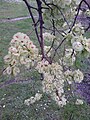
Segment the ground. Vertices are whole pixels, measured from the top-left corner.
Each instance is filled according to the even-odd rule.
[[[68,103],[65,107],[61,108],[60,108],[56,105],[54,101],[52,101],[48,95],[44,94],[41,100],[32,105],[28,106],[24,105],[24,100],[31,97],[33,95],[37,92],[41,91],[41,83],[39,74],[35,71],[27,71],[27,70],[23,68],[22,73],[16,78],[9,76],[4,76],[2,75],[2,71],[4,67],[3,58],[7,53],[9,43],[15,33],[20,31],[26,33],[34,42],[36,44],[38,43],[34,35],[33,29],[32,27],[32,23],[31,19],[27,19],[25,20],[10,22],[0,22],[0,120],[90,120],[90,105],[87,103],[86,102],[82,105],[76,106],[76,105],[72,103]],[[13,18],[17,17],[28,16],[28,13],[26,8],[23,3],[15,4],[17,3],[8,3],[1,1],[0,2],[0,20],[7,18]],[[33,32],[32,33],[32,34],[29,33]]]

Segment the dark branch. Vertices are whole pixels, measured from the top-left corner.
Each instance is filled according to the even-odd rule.
[[[79,12],[81,8],[81,6],[83,2],[83,0],[82,0],[79,5],[77,9],[77,13],[74,19],[74,21],[70,30],[69,33],[73,30],[72,29],[74,26],[76,22],[77,18],[79,14]]]
[[[41,41],[40,39],[41,43],[40,45],[41,49],[42,59],[45,58],[44,49],[44,45],[43,32],[43,25],[44,23],[42,13],[42,2],[40,0],[36,0],[38,8],[39,19],[40,23],[40,37]]]
[[[36,26],[36,23],[34,17],[32,13],[31,8],[28,2],[26,1],[28,0],[23,0],[25,3],[27,7],[31,17],[33,22],[35,31],[39,44],[41,44],[41,43],[38,33]]]

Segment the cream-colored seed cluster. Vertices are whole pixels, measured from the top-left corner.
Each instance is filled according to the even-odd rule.
[[[4,72],[4,74],[10,74],[8,75],[12,74],[16,76],[20,71],[19,67],[20,65],[24,65],[28,68],[33,65],[34,65],[34,63],[38,55],[38,49],[36,47],[26,34],[20,33],[21,32],[17,33],[14,35],[12,40],[11,40],[9,49],[8,53],[4,58],[5,63],[7,67],[6,68]]]
[[[29,106],[31,104],[35,103],[35,102],[40,100],[42,98],[42,94],[38,93],[36,93],[35,96],[33,96],[25,100],[24,103],[25,104]]]
[[[64,95],[62,94],[64,94],[64,90],[63,90],[65,78],[64,77],[62,66],[57,63],[54,63],[50,64],[46,61],[44,60],[40,62],[39,62],[37,66],[38,71],[41,73],[43,73],[44,77],[44,80],[42,82],[42,86],[43,92],[44,92],[50,95],[52,99],[56,101],[56,103],[60,106],[66,105],[66,99]]]
[[[90,53],[90,38],[87,39],[87,38],[83,36],[84,32],[84,29],[80,23],[79,24],[75,24],[75,26],[73,28],[73,34],[72,32],[66,35],[67,40],[69,41],[69,39],[72,45],[72,49],[77,52],[80,52],[85,50]],[[75,35],[73,35],[74,32]]]
[[[82,81],[84,78],[84,76],[82,72],[79,70],[79,69],[74,71],[68,70],[64,72],[65,77],[69,84],[72,84],[74,82],[78,83],[82,82]]]
[[[73,37],[72,41],[71,40],[72,46],[72,48],[77,52],[79,52],[85,50],[89,53],[90,53],[90,39],[87,39],[81,35],[82,36]],[[75,42],[72,42],[73,40]]]

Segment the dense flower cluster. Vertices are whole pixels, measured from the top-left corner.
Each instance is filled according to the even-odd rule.
[[[78,83],[82,82],[82,81],[84,77],[83,73],[79,70],[80,69],[74,71],[68,70],[64,72],[64,73],[63,75],[63,70],[62,66],[57,63],[55,63],[49,64],[48,61],[44,60],[43,60],[39,62],[38,63],[38,64],[36,68],[39,72],[39,73],[43,73],[44,77],[44,80],[42,82],[42,86],[43,92],[45,92],[51,96],[53,100],[55,100],[58,105],[61,106],[66,105],[66,103],[67,99],[65,98],[64,91],[64,82],[67,81],[68,81],[69,84],[71,84],[75,82]],[[69,53],[68,54],[69,56]]]
[[[47,93],[48,94],[52,97],[52,99],[56,101],[56,103],[60,106],[66,105],[66,101],[67,101],[64,94],[64,88],[63,90],[65,78],[64,77],[63,70],[62,66],[57,63],[55,63],[49,64],[48,61],[42,60],[42,61],[38,63],[37,67],[37,71],[38,69],[39,73],[43,73],[44,77],[44,80],[42,82],[42,86],[43,92]]]
[[[64,72],[65,77],[69,84],[72,84],[74,82],[78,83],[82,82],[82,81],[84,78],[84,76],[82,72],[79,70],[79,69],[74,71],[68,70]]]
[[[4,57],[4,61],[6,65],[6,70],[5,68],[4,74],[8,74],[8,75],[12,74],[16,76],[20,71],[19,67],[20,65],[24,65],[28,68],[31,66],[33,66],[37,58],[38,54],[38,49],[36,47],[26,34],[20,33],[21,32],[17,33],[14,35],[12,40],[11,40],[9,49],[8,54]]]
[[[69,33],[67,33],[66,38],[66,39],[68,46],[69,49],[64,50],[66,51],[65,52],[65,54],[63,58],[62,57],[63,65],[70,66],[71,66],[77,63],[75,62],[80,58],[76,57],[81,55],[83,57],[81,58],[89,57],[90,53],[90,38],[87,38],[83,35],[84,33],[83,27],[81,27],[81,24],[76,24],[73,28],[73,32]],[[69,55],[68,52],[66,52],[68,50],[69,51]]]
[[[24,103],[25,104],[29,106],[31,104],[35,103],[35,102],[40,100],[42,98],[42,94],[38,93],[36,93],[34,98],[34,96],[33,96],[28,99],[25,100]]]
[[[86,50],[89,54],[90,52],[90,39],[88,37],[88,40],[85,36],[84,38],[81,34],[81,36],[74,36],[71,40],[72,48],[77,52],[83,51]]]

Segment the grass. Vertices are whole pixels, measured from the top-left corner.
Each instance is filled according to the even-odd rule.
[[[0,19],[11,18],[21,17],[25,16],[29,16],[29,14],[25,4],[23,3],[25,2],[18,3],[17,5],[16,1],[14,4],[14,2],[10,3],[12,2],[6,2],[2,0],[0,0]],[[34,0],[29,0],[30,4],[31,4],[35,6],[35,5],[32,1]],[[35,11],[32,12],[35,14]]]
[[[29,84],[22,84],[16,85],[18,84],[11,85],[7,87],[0,90],[0,100],[1,98],[0,105],[1,105],[0,110],[2,114],[1,115],[2,119],[0,120],[69,120],[69,119],[72,114],[73,119],[70,120],[90,120],[89,108],[86,104],[78,106],[77,106],[73,104],[68,104],[63,108],[60,109],[55,103],[55,102],[50,100],[49,96],[45,95],[43,95],[43,98],[38,102],[30,106],[27,106],[23,104],[25,99],[26,99],[35,94],[36,91],[37,93],[37,90],[40,90],[41,84],[41,82],[37,80],[33,81]],[[4,106],[6,107],[3,107]]]
[[[0,19],[7,18],[13,18],[23,16],[28,16],[28,12],[25,5],[23,4],[25,3],[18,3],[20,4],[15,3],[11,3],[2,1],[0,1]]]
[[[21,79],[26,79],[27,76],[30,79],[33,75],[33,79],[30,84],[23,84],[25,83],[19,84],[13,84],[3,88],[0,88],[0,120],[86,120],[90,120],[90,106],[85,103],[82,105],[76,106],[76,105],[72,103],[68,103],[64,108],[60,108],[56,105],[54,101],[52,101],[48,95],[43,95],[42,99],[34,104],[29,106],[24,105],[24,100],[31,97],[32,95],[36,95],[35,94],[38,90],[41,91],[41,84],[40,77],[37,72],[34,71],[30,72],[25,71],[18,77]],[[4,65],[3,61],[3,57],[7,54],[7,51],[9,43],[12,38],[13,35],[17,32],[23,32],[30,36],[30,38],[35,42],[33,43],[37,44],[36,37],[35,39],[34,31],[31,35],[30,33],[32,30],[32,23],[31,19],[27,19],[27,20],[18,21],[16,22],[12,22],[0,23],[0,70],[2,70]],[[2,4],[0,4],[0,18],[16,17],[19,16],[28,15],[28,14],[24,6],[22,6],[22,4],[9,3],[2,2]],[[0,83],[6,81],[7,81],[11,78],[10,77],[4,76],[2,77],[1,75],[0,79]],[[7,10],[11,12],[6,12]],[[18,12],[16,11],[21,10]],[[11,4],[12,4],[14,5],[12,6]],[[24,12],[21,11],[23,10]]]

